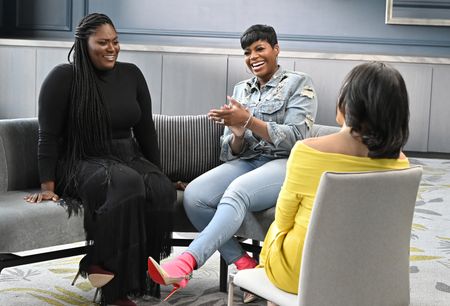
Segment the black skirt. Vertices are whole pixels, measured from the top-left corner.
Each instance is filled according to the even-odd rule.
[[[115,274],[114,279],[102,288],[102,303],[110,303],[129,294],[137,295],[148,294],[159,297],[159,286],[149,283],[146,272],[148,255],[158,259],[166,258],[171,252],[170,242],[172,225],[171,217],[176,199],[176,191],[172,182],[161,172],[159,168],[144,158],[134,138],[112,140],[112,156],[107,158],[93,158],[77,162],[75,189],[78,199],[64,198],[69,211],[80,211],[78,205],[82,205],[84,217],[84,224],[88,246],[87,254],[80,263],[80,270],[85,277],[87,269],[90,265],[98,265]]]

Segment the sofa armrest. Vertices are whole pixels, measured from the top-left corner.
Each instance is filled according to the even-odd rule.
[[[19,190],[39,187],[39,180],[37,160],[38,128],[38,123],[37,118],[27,118],[25,119],[6,119],[0,120],[0,192],[4,192],[12,190]]]

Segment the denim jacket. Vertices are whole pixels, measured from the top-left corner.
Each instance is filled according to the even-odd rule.
[[[317,99],[311,78],[305,73],[284,70],[280,67],[261,90],[256,77],[238,83],[234,88],[233,97],[251,112],[253,116],[266,122],[271,141],[268,142],[254,134],[248,128],[245,132],[243,148],[239,154],[233,155],[230,145],[232,138],[232,131],[226,126],[221,139],[221,149],[220,160],[229,161],[237,158],[248,159],[261,155],[272,158],[287,158],[296,141],[309,137],[311,128],[314,122],[317,110]]]

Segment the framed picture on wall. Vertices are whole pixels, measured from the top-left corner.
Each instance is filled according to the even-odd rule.
[[[426,0],[386,0],[386,10],[385,23],[388,24],[417,25],[440,26],[450,26],[450,0],[432,0],[434,1]]]

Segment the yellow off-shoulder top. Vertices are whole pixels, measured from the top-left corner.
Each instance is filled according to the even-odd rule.
[[[265,238],[260,257],[260,266],[264,267],[269,278],[278,288],[291,293],[297,294],[302,252],[305,238],[317,189],[322,173],[326,171],[341,172],[357,172],[409,168],[409,159],[374,159],[366,157],[359,157],[336,153],[322,152],[312,148],[302,142],[298,142],[293,148],[287,163],[286,177],[277,200],[275,218]]]

